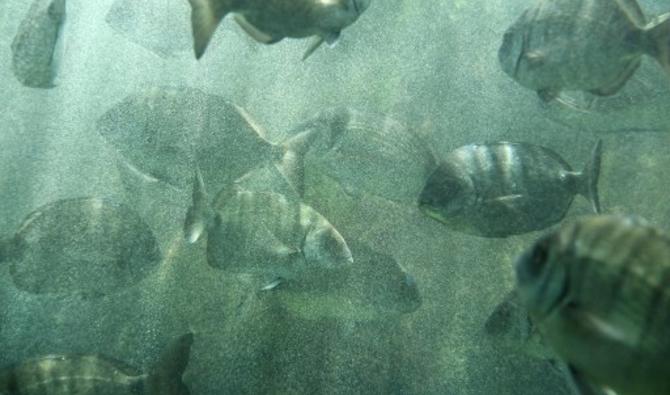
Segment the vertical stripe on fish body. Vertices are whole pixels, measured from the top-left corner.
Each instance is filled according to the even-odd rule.
[[[600,158],[600,142],[594,147],[591,164],[586,167],[595,171],[574,172],[566,161],[553,151],[541,146],[524,143],[499,143],[466,145],[451,152],[428,179],[419,199],[419,206],[427,215],[466,233],[490,237],[500,237],[542,229],[561,220],[565,215],[576,193],[581,193],[590,197],[596,210],[598,205],[595,187]]]
[[[638,219],[608,216],[582,218],[543,238],[518,261],[517,274],[520,293],[532,316],[549,345],[581,376],[596,385],[611,388],[620,395],[653,395],[670,393],[670,338],[668,334],[670,327],[670,236]]]
[[[208,232],[207,250],[209,265],[234,272],[261,273],[283,278],[294,278],[299,273],[312,268],[329,269],[352,263],[351,253],[341,235],[325,218],[308,206],[276,193],[237,191],[221,191],[214,204],[216,214],[213,225]]]

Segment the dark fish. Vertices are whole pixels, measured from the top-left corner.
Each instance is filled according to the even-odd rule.
[[[504,71],[522,85],[537,92],[546,101],[557,96],[561,90],[580,90],[603,96],[616,94],[639,66],[643,53],[655,57],[665,69],[670,71],[670,14],[664,14],[648,23],[635,0],[540,0],[526,11],[505,33],[499,52],[499,59]]]
[[[197,89],[183,88],[156,87],[129,96],[102,115],[96,123],[98,132],[121,154],[130,165],[150,179],[159,180],[175,187],[189,190],[195,166],[200,168],[206,181],[214,185],[227,185],[261,163],[280,158],[283,153],[283,148],[270,142],[244,109],[216,95],[207,94]]]
[[[146,374],[121,362],[99,355],[51,355],[22,362],[12,367],[0,371],[0,394],[7,395],[187,395],[191,393],[182,381],[182,375],[187,366],[194,334],[186,334],[176,339],[165,349],[154,367]]]
[[[416,131],[389,116],[362,112],[346,108],[332,108],[324,111],[292,130],[293,136],[285,141],[286,149],[295,156],[293,163],[285,163],[284,168],[289,170],[291,166],[300,169],[286,172],[295,176],[293,183],[299,190],[311,174],[324,174],[334,179],[350,195],[368,194],[403,203],[414,204],[428,177],[437,166],[435,157],[425,138]]]
[[[17,33],[11,45],[12,53],[12,70],[17,79],[25,86],[37,88],[50,88],[54,87],[53,81],[57,73],[56,45],[59,39],[61,28],[65,18],[66,10],[66,0],[34,0],[26,16],[20,25]]]
[[[266,44],[276,43],[284,38],[302,38],[316,36],[316,38],[303,57],[303,61],[324,42],[334,44],[340,35],[341,30],[355,22],[368,7],[371,0],[205,0],[189,0],[192,7],[192,22],[195,56],[200,59],[218,25],[227,14],[234,13],[236,22],[242,27],[244,31],[257,41]]]
[[[352,255],[344,239],[331,223],[311,207],[278,193],[249,191],[236,187],[224,188],[218,195],[210,208],[200,175],[197,171],[194,182],[193,203],[187,214],[185,224],[185,236],[191,242],[197,241],[202,233],[207,232],[207,259],[211,266],[235,273],[250,273],[261,274],[273,282],[278,278],[289,280],[311,271],[339,270],[353,262]]]
[[[450,152],[428,180],[419,198],[419,208],[427,215],[453,228],[466,233],[488,237],[504,237],[545,228],[560,221],[565,215],[575,195],[582,194],[590,200],[595,212],[600,212],[597,186],[601,157],[601,140],[593,148],[591,159],[582,172],[575,172],[558,154],[544,147],[525,143],[500,143],[467,145]]]
[[[84,297],[98,297],[113,293],[137,283],[151,273],[160,263],[162,256],[153,233],[146,223],[132,210],[124,205],[97,198],[63,199],[46,205],[29,214],[13,238],[6,243],[5,259],[10,262],[10,270],[14,283],[19,289],[37,294],[78,294]]]
[[[326,317],[360,321],[375,320],[414,312],[422,305],[422,299],[417,282],[412,275],[403,268],[393,256],[375,249],[366,243],[353,239],[347,242],[356,260],[340,278],[322,276],[312,281],[288,285],[278,297],[293,313],[308,319],[317,319]]]
[[[583,393],[603,394],[603,388],[608,388],[620,395],[657,395],[670,393],[670,339],[667,334],[670,327],[670,236],[639,219],[628,217],[606,216],[594,216],[579,219],[541,238],[517,262],[516,270],[518,291],[521,299],[545,340],[569,366],[572,377]]]
[[[192,44],[187,14],[189,7],[185,1],[153,0],[144,0],[140,2],[133,0],[116,0],[104,19],[108,25],[131,41],[148,49],[162,57],[174,56],[179,52],[190,51]]]

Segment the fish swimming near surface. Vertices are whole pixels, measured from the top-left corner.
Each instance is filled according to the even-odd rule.
[[[346,193],[353,196],[372,195],[396,202],[413,205],[431,173],[437,166],[437,161],[426,136],[390,116],[360,111],[348,108],[338,107],[325,110],[291,130],[291,137],[284,142],[289,155],[293,153],[293,162],[284,162],[284,168],[288,174],[294,175],[292,182],[300,190],[311,176],[317,174],[325,175],[335,180]]]
[[[147,179],[161,182],[178,189],[190,190],[195,166],[199,167],[206,182],[216,186],[229,184],[260,164],[282,158],[284,148],[269,141],[265,133],[243,108],[219,96],[206,93],[197,89],[160,86],[139,91],[130,95],[104,113],[96,122],[96,128],[106,141],[119,152],[125,161]]]
[[[247,273],[258,274],[275,285],[266,289],[274,288],[282,282],[313,273],[320,274],[330,271],[335,272],[353,263],[353,257],[344,238],[330,222],[311,207],[279,193],[250,191],[234,186],[222,189],[210,206],[201,175],[197,170],[194,179],[193,204],[187,212],[184,229],[188,242],[196,242],[206,231],[207,235],[207,259],[210,266],[234,273]]]
[[[636,0],[540,0],[527,9],[505,33],[498,55],[502,70],[523,86],[536,91],[543,100],[548,101],[557,97],[561,90],[587,91],[595,95],[606,96],[616,94],[637,69],[644,54],[654,57],[670,73],[670,12],[647,21]]]
[[[124,363],[101,355],[50,355],[25,361],[0,371],[0,394],[5,395],[187,395],[191,393],[181,379],[188,363],[194,335],[189,333],[181,336],[170,343],[163,352],[155,366],[146,374]]]
[[[580,218],[541,238],[519,258],[516,267],[517,288],[520,298],[547,344],[568,364],[572,378],[582,394],[606,394],[605,389],[612,390],[618,395],[657,395],[670,393],[670,339],[668,335],[670,324],[670,285],[670,235],[635,217],[609,216],[602,215]]]
[[[158,265],[163,257],[153,233],[147,224],[132,210],[124,205],[100,198],[77,198],[60,200],[41,207],[28,215],[13,237],[0,243],[0,258],[9,263],[13,283],[21,290],[36,294],[79,295],[85,298],[101,297],[130,287],[149,275]]]
[[[538,145],[505,142],[486,144],[474,144],[463,146],[449,153],[428,179],[418,201],[420,210],[430,217],[437,220],[454,229],[465,233],[487,237],[503,237],[542,229],[558,222],[564,217],[573,200],[575,194],[581,194],[589,199],[595,213],[600,211],[597,188],[603,144],[598,140],[592,151],[591,158],[581,172],[572,170],[568,163],[552,150]]]
[[[15,76],[23,85],[35,88],[54,88],[53,81],[57,73],[57,45],[66,13],[66,0],[34,0],[26,16],[19,26],[18,31],[11,45],[12,55],[12,69]]]
[[[269,44],[278,42],[285,38],[303,38],[317,36],[303,56],[303,60],[310,56],[324,41],[332,45],[337,41],[342,30],[356,21],[369,6],[371,0],[210,0],[189,0],[192,8],[192,25],[195,55],[198,59],[203,55],[210,40],[221,20],[229,13],[235,14],[235,20],[243,30],[258,42]]]

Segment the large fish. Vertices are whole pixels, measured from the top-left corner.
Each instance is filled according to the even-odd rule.
[[[124,205],[97,198],[78,198],[61,200],[42,206],[27,216],[13,238],[0,243],[0,257],[9,262],[13,282],[19,289],[37,294],[79,295],[83,297],[97,297],[116,292],[133,285],[149,275],[160,263],[162,256],[153,233],[146,223],[131,209]]]
[[[284,156],[283,168],[294,177],[292,181],[299,190],[304,188],[305,180],[311,178],[311,174],[324,174],[333,179],[350,195],[359,195],[368,194],[407,204],[414,204],[428,177],[437,166],[437,162],[428,142],[423,135],[391,117],[378,114],[363,112],[347,108],[332,108],[321,112],[292,130],[293,136],[285,141],[289,156],[293,154],[293,162],[288,162]]]
[[[196,59],[201,57],[221,20],[229,13],[234,13],[236,22],[254,39],[265,44],[275,43],[285,38],[302,38],[316,36],[315,40],[303,57],[304,60],[325,41],[330,44],[335,43],[343,29],[355,22],[358,18],[369,6],[371,0],[189,0],[192,7],[192,26]]]
[[[182,381],[182,375],[187,366],[193,339],[193,334],[186,334],[174,340],[163,352],[155,366],[145,374],[122,362],[98,355],[50,355],[25,361],[0,371],[0,394],[5,395],[187,395],[191,393]]]
[[[311,274],[324,274],[328,271],[338,271],[350,265],[353,261],[352,255],[343,237],[329,221],[313,209],[297,200],[278,193],[250,191],[236,186],[225,188],[219,193],[210,208],[201,175],[197,171],[194,179],[193,204],[188,211],[185,223],[185,236],[191,242],[196,242],[206,231],[207,235],[207,260],[211,266],[234,273],[250,273],[263,276],[268,282],[264,288],[271,289],[283,282]]]
[[[188,190],[191,185],[193,172],[196,166],[200,168],[207,183],[215,185],[226,185],[262,163],[281,158],[284,148],[270,142],[244,109],[216,95],[208,94],[197,89],[188,88],[155,87],[132,94],[104,113],[96,122],[97,131],[123,156],[127,163],[148,179],[160,181],[176,188]]]
[[[595,212],[599,212],[599,201],[597,191],[597,184],[601,159],[601,141],[597,141],[592,151],[591,159],[581,172],[573,170],[558,154],[544,147],[525,143],[512,143],[472,144],[461,147],[449,153],[427,181],[419,199],[419,207],[426,215],[462,232],[487,237],[503,237],[542,229],[558,222],[564,217],[576,193],[589,198]]]
[[[545,340],[570,367],[571,376],[584,394],[603,394],[606,387],[620,395],[657,395],[670,393],[670,340],[668,333],[670,326],[670,286],[670,236],[639,219],[629,217],[607,216],[594,216],[579,219],[541,238],[518,260],[516,268],[517,286],[520,297]]]
[[[61,28],[65,18],[66,10],[66,0],[34,0],[26,16],[20,25],[17,33],[11,45],[12,55],[12,70],[17,79],[25,86],[37,88],[50,88],[54,87],[53,81],[57,72],[56,45],[59,39]]]
[[[666,70],[670,71],[670,14],[665,14],[648,22],[644,16],[636,0],[541,0],[524,12],[521,16],[505,33],[499,52],[499,59],[504,71],[522,85],[537,92],[546,101],[557,96],[561,90],[572,90],[587,91],[597,95],[611,95],[618,92],[638,67],[644,53],[657,59]]]

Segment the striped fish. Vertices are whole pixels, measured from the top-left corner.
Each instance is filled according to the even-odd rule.
[[[11,45],[12,55],[12,70],[17,79],[25,86],[37,88],[50,88],[54,87],[53,81],[57,72],[56,45],[59,39],[61,28],[65,18],[66,8],[66,0],[34,0],[26,16],[20,25],[17,33]]]
[[[648,23],[636,0],[540,0],[522,14],[518,20],[506,31],[498,55],[503,70],[521,85],[535,91],[545,102],[558,96],[561,90],[587,91],[596,95],[606,96],[618,92],[639,66],[643,53],[655,57],[666,70],[670,72],[670,14],[665,14]]]
[[[290,152],[296,152],[297,159],[294,165],[301,166],[302,171],[286,172],[307,178],[312,174],[324,174],[337,181],[347,194],[357,196],[367,194],[406,204],[414,204],[426,180],[437,165],[435,157],[427,141],[423,136],[402,123],[389,116],[363,112],[347,108],[332,108],[321,112],[311,119],[294,128],[292,137],[284,142]],[[292,182],[300,188],[305,181],[299,178]]]
[[[371,0],[208,0],[189,0],[193,10],[191,14],[195,55],[198,59],[202,56],[211,38],[222,19],[229,13],[235,13],[235,20],[246,33],[259,42],[267,44],[275,43],[287,37],[294,38],[317,36],[304,55],[303,60],[310,56],[324,41],[332,45],[339,37],[341,30],[355,22],[358,18],[369,6]]]
[[[612,216],[593,216],[577,220],[542,238],[519,259],[516,266],[517,284],[520,297],[545,340],[561,358],[569,364],[573,379],[583,393],[602,394],[605,387],[621,395],[651,395],[670,394],[670,275],[670,236],[637,218]]]
[[[51,355],[25,361],[6,369],[0,371],[0,395],[189,395],[189,391],[182,381],[182,375],[186,368],[193,339],[193,334],[186,334],[176,339],[164,350],[157,363],[148,373],[143,373],[123,363],[103,356],[93,355]]]
[[[12,239],[0,243],[0,260],[8,261],[13,282],[21,290],[36,294],[78,295],[85,298],[99,297],[120,291],[135,284],[148,276],[161,263],[162,255],[153,232],[137,213],[125,205],[98,198],[77,198],[59,200],[40,207],[27,216]]]
[[[343,237],[329,221],[311,207],[278,193],[245,190],[239,187],[225,188],[219,193],[210,208],[202,179],[196,170],[192,205],[187,214],[185,225],[185,236],[191,242],[197,241],[203,233],[207,231],[207,255],[209,265],[220,269],[238,273],[257,273],[273,279],[292,279],[308,272],[344,268],[353,262],[352,255]]]
[[[593,148],[591,158],[581,172],[575,171],[556,153],[545,147],[524,143],[512,143],[472,144],[461,147],[449,153],[427,181],[419,198],[419,208],[427,215],[461,232],[487,237],[504,237],[545,228],[560,221],[565,215],[570,206],[575,194],[582,194],[590,200],[596,214],[600,210],[597,189],[602,147],[599,140]]]

